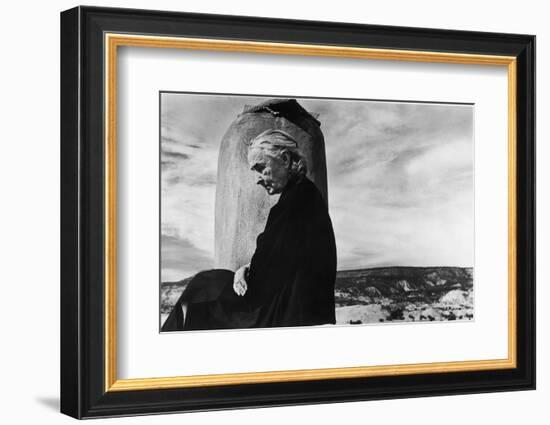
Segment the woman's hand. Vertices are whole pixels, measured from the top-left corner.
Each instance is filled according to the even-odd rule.
[[[246,277],[250,264],[246,264],[238,269],[235,273],[234,280],[233,288],[235,293],[240,296],[244,296],[247,290],[247,286]]]

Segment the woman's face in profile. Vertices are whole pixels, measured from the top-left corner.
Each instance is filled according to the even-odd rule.
[[[289,178],[289,169],[290,159],[288,153],[283,152],[281,156],[274,156],[267,154],[265,150],[261,148],[251,148],[248,153],[248,162],[252,171],[256,173],[257,179],[257,183],[264,187],[269,195],[280,194],[288,182]]]

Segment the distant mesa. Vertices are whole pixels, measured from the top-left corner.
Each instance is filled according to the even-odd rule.
[[[473,305],[473,268],[455,267],[381,267],[338,271],[335,287],[337,324],[397,322],[425,322],[455,320],[472,320],[474,316]]]
[[[337,271],[335,287],[335,296],[337,324],[358,324],[396,322],[424,322],[456,320],[474,320],[473,301],[474,294],[473,281],[473,268],[465,267],[422,267],[394,266],[390,267],[369,268]],[[179,281],[161,283],[161,317],[167,316],[190,280],[192,276]]]

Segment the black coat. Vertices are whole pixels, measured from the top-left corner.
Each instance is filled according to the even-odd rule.
[[[288,182],[277,204],[271,208],[264,231],[258,237],[255,251],[251,260],[247,281],[248,290],[241,298],[233,292],[233,273],[225,270],[215,270],[198,273],[191,281],[163,327],[162,331],[177,330],[319,325],[335,323],[334,287],[336,274],[336,250],[334,234],[326,203],[316,186],[308,178]],[[185,327],[181,328],[181,302],[188,302],[188,308]]]

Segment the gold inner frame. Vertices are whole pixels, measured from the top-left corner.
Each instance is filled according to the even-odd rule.
[[[168,37],[106,33],[104,41],[105,51],[105,207],[105,359],[105,391],[125,391],[260,383],[400,375],[424,373],[439,373],[508,369],[517,367],[516,338],[517,325],[516,318],[516,287],[517,283],[516,268],[517,239],[516,218],[516,153],[517,149],[516,130],[516,58],[512,56],[503,56],[362,48],[333,46],[190,38]],[[116,267],[117,263],[116,248],[116,183],[117,63],[117,49],[120,46],[242,52],[272,54],[338,57],[346,58],[502,66],[507,67],[508,77],[508,356],[504,359],[351,367],[202,375],[121,379],[117,378],[116,365],[117,359],[116,344]]]

